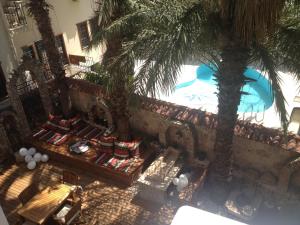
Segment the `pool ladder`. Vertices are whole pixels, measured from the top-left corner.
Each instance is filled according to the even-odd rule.
[[[251,120],[254,119],[256,119],[254,120],[258,123],[260,123],[264,121],[266,106],[264,103],[264,109],[263,111],[261,120],[258,119],[258,112],[254,112],[253,107],[253,105],[251,105],[251,114],[250,116]],[[243,120],[245,120],[245,113],[247,112],[244,112],[243,115]],[[254,117],[253,115],[254,113]]]

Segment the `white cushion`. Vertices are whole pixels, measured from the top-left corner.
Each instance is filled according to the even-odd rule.
[[[65,217],[70,210],[71,210],[72,206],[68,204],[65,204],[63,207],[54,217],[56,220],[60,220],[61,222],[65,223]]]

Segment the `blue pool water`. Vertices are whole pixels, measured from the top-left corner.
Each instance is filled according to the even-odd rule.
[[[190,103],[190,105],[199,106],[204,104],[209,105],[217,105],[217,101],[216,91],[217,93],[216,81],[214,80],[215,68],[202,64],[197,68],[196,73],[193,80],[181,83],[176,85],[175,92],[177,92],[178,99],[183,97],[182,101],[187,105],[186,103]],[[248,93],[242,95],[240,104],[237,112],[262,112],[271,107],[273,103],[273,98],[272,91],[270,83],[262,74],[255,70],[248,67],[244,74],[247,77],[257,81],[249,82],[243,86],[242,91]]]

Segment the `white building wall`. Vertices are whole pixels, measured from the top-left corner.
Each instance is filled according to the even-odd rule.
[[[0,224],[3,225],[9,225],[7,221],[7,219],[5,215],[1,206],[0,204]]]
[[[0,3],[0,51],[0,58],[1,66],[6,77],[8,77],[10,72],[11,72],[16,65],[17,63],[14,51],[13,44],[11,40],[10,34],[8,33],[7,26],[4,16],[2,7],[1,6],[1,1]]]
[[[92,18],[94,14],[92,7],[92,2],[95,0],[79,0],[75,1],[69,0],[49,0],[49,1],[55,9],[51,13],[51,17],[53,21],[53,26],[57,35],[63,33],[66,47],[68,54],[79,55],[85,55],[93,58],[94,63],[95,62],[99,61],[103,53],[103,47],[100,47],[89,52],[86,50],[82,50],[80,45],[79,36],[77,30],[76,24],[88,20]]]
[[[94,11],[93,13],[92,4],[93,0],[79,0],[75,1],[71,0],[47,0],[52,5],[53,9],[50,9],[50,14],[52,25],[55,35],[63,34],[67,54],[77,55],[90,57],[94,63],[99,62],[103,53],[104,48],[101,45],[99,48],[89,51],[81,49],[79,37],[76,24],[81,22],[86,21],[93,17]],[[41,40],[41,37],[36,25],[34,19],[27,15],[27,25],[17,29],[10,31],[16,57],[18,61],[21,59],[23,52],[22,47],[26,46],[30,46],[34,44],[34,42]],[[3,60],[4,67],[8,67],[7,71],[11,70],[10,59],[6,59],[5,61]],[[6,32],[2,32],[2,24],[0,24],[1,34],[0,46],[7,45],[3,43],[2,33],[8,33]],[[1,55],[4,54],[5,56],[9,49],[1,48]]]

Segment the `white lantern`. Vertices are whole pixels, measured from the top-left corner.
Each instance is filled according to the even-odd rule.
[[[176,187],[177,191],[180,192],[184,189],[183,185],[179,182],[177,186]]]
[[[45,154],[43,154],[41,158],[42,163],[43,162],[47,162],[49,160],[49,156]]]
[[[177,187],[177,189],[179,192],[187,186],[188,186],[188,179],[186,175],[185,174],[181,174],[183,175],[180,175]]]
[[[25,156],[25,162],[27,163],[33,160],[32,156],[29,154]]]
[[[36,153],[33,158],[34,158],[35,163],[36,162],[40,162],[41,161],[41,157],[42,157],[41,153]]]
[[[28,154],[28,150],[27,149],[23,147],[24,148],[20,148],[19,153],[20,155],[24,157]]]
[[[32,160],[33,161],[28,162],[27,167],[29,170],[33,170],[36,166],[36,162]]]
[[[36,152],[36,149],[33,147],[32,147],[28,149],[28,153],[33,156]]]
[[[189,186],[188,185],[188,178],[185,176],[183,176],[179,178],[179,183],[181,183],[183,187]]]
[[[174,178],[173,180],[173,184],[177,186],[179,181],[179,179],[178,178]]]

